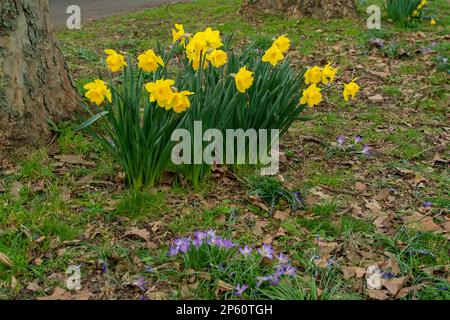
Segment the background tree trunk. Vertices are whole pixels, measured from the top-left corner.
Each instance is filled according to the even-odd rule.
[[[37,146],[47,142],[51,135],[48,125],[47,119],[58,121],[69,118],[77,106],[78,96],[69,76],[65,62],[58,46],[49,16],[48,0],[0,0],[0,159],[11,151],[26,146]]]
[[[260,10],[267,12],[284,14],[293,17],[301,17],[305,16],[325,19],[334,18],[353,17],[356,13],[355,0],[246,0],[242,10],[244,11],[248,9]]]

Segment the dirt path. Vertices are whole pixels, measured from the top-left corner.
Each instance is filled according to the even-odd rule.
[[[75,1],[71,0],[49,0],[51,14],[53,18],[53,21],[56,27],[60,27],[64,26],[69,15],[66,12],[67,7],[74,4],[78,5],[81,10],[81,15],[82,23],[94,19],[121,14],[122,13],[141,10],[147,8],[154,7],[166,4],[180,2],[185,2],[188,0],[107,0],[79,0]]]

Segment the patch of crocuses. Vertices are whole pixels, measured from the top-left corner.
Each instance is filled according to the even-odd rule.
[[[254,279],[257,288],[264,284],[277,285],[283,276],[292,277],[296,275],[297,269],[293,267],[288,256],[282,253],[276,253],[270,244],[263,244],[259,247],[255,248],[247,244],[243,245],[236,243],[229,239],[224,238],[217,234],[215,230],[211,229],[207,231],[197,231],[193,233],[193,236],[181,237],[174,240],[168,251],[167,255],[171,257],[179,255],[182,256],[196,252],[206,248],[223,250],[230,253],[226,259],[234,259],[238,257],[233,253],[235,253],[245,259],[249,259],[250,256],[261,259],[265,259],[273,264],[273,273],[263,276],[259,276]],[[235,288],[234,295],[240,298],[250,288],[248,284],[238,284]]]
[[[364,141],[362,140],[364,140],[362,136],[358,135],[352,139],[348,140],[346,136],[340,135],[342,136],[337,137],[336,143],[334,145],[338,148],[334,148],[334,149],[339,151],[340,152],[348,152],[356,154],[362,154],[366,156],[370,156],[370,148],[367,144],[363,145],[360,144]]]

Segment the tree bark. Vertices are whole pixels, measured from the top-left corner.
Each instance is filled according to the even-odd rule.
[[[47,120],[59,121],[69,119],[77,106],[78,96],[71,80],[63,57],[59,49],[49,16],[48,0],[0,0],[0,158],[13,150],[24,147],[34,147],[46,143],[51,136]]]
[[[266,12],[283,14],[292,17],[310,17],[327,19],[332,18],[339,18],[355,16],[356,12],[355,0],[246,0],[243,6],[243,11],[249,10],[260,10]]]

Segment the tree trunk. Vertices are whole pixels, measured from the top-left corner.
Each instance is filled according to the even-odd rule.
[[[243,9],[244,11],[248,9],[253,10],[261,10],[265,12],[277,13],[294,17],[302,17],[306,16],[309,17],[329,19],[330,18],[336,18],[351,17],[356,14],[355,0],[246,0]]]
[[[11,151],[19,148],[39,146],[47,142],[51,136],[47,120],[59,121],[70,118],[77,105],[78,96],[69,76],[64,59],[59,49],[49,16],[48,0],[0,0],[0,159]]]

